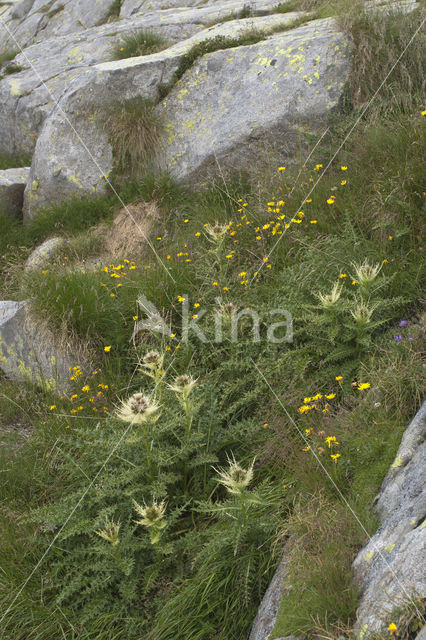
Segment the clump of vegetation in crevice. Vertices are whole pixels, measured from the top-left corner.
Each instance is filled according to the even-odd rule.
[[[14,50],[11,49],[0,52],[0,68],[5,62],[9,62],[12,61],[18,55],[19,51],[20,50]]]
[[[7,50],[0,54],[0,80],[7,75],[17,73],[23,70],[22,66],[15,63],[13,61],[20,52],[17,50]]]
[[[50,19],[52,18],[64,10],[64,5],[59,5],[45,14]]]
[[[226,49],[255,44],[266,38],[265,31],[254,29],[247,31],[240,36],[235,38],[219,35],[196,44],[183,56],[171,82],[167,85],[160,86],[159,95],[160,101],[166,97],[173,87],[194,64],[197,60],[206,55],[213,52]]]
[[[117,19],[120,15],[122,4],[122,0],[113,0],[110,7],[107,18],[112,20]]]
[[[115,167],[118,173],[130,176],[136,176],[150,168],[153,159],[160,146],[160,136],[162,128],[162,120],[155,110],[156,104],[151,100],[145,100],[141,98],[135,98],[123,102],[119,102],[109,105],[102,116],[105,128],[109,135],[115,158]]]
[[[169,46],[167,40],[160,35],[152,31],[146,30],[142,30],[126,36],[115,46],[113,54],[113,60],[119,60],[148,55],[158,52],[165,49]]]

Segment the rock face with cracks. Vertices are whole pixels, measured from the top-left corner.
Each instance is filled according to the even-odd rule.
[[[34,319],[28,302],[0,301],[0,367],[9,378],[20,382],[27,381],[61,391],[67,388],[70,376],[69,369],[74,363],[71,354],[71,348],[60,344],[47,327],[41,322]]]
[[[238,168],[258,157],[260,149],[272,143],[284,156],[290,151],[301,132],[323,126],[331,110],[338,105],[349,70],[349,44],[332,19],[314,21],[287,32],[274,34],[255,44],[211,53],[198,60],[176,85],[157,109],[165,124],[157,164],[182,180],[197,177],[217,163]],[[103,175],[109,175],[113,166],[113,151],[102,125],[101,109],[115,100],[133,98],[156,99],[160,87],[172,80],[182,58],[192,45],[205,37],[204,32],[157,54],[94,66],[76,79],[47,120],[37,143],[25,200],[25,215],[32,217],[38,209],[52,202],[78,194],[103,194],[107,187]],[[218,26],[214,34],[229,33],[232,28],[227,23]]]
[[[29,167],[25,168],[0,170],[0,212],[19,218],[22,217],[22,212],[25,187],[27,183],[30,171]]]
[[[224,0],[199,6],[169,2],[160,3],[163,10],[144,9],[139,13],[132,11],[128,14],[124,11],[120,17],[108,17],[112,2],[85,2],[50,3],[27,0],[19,0],[7,19],[0,23],[0,50],[17,52],[12,63],[22,70],[2,77],[0,70],[0,131],[0,152],[31,153],[44,121],[73,79],[95,64],[112,60],[116,49],[123,43],[125,38],[143,30],[147,30],[161,36],[169,46],[184,40],[201,31],[208,25],[239,12],[245,7],[244,0]],[[274,9],[278,0],[258,0],[249,4],[253,15],[263,14]]]
[[[367,639],[370,634],[382,632],[385,627],[385,621],[389,614],[419,597],[426,597],[426,575],[424,569],[424,558],[426,544],[426,401],[405,432],[395,459],[383,483],[376,501],[376,507],[381,523],[380,528],[358,555],[353,564],[355,579],[361,590],[362,595],[357,614],[357,628],[359,640]]]

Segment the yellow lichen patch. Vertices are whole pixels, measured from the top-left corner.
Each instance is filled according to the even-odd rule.
[[[20,80],[16,79],[11,79],[10,81],[11,95],[13,96],[17,96],[21,95],[21,84]]]
[[[68,55],[67,60],[68,64],[81,63],[84,59],[84,57],[79,48],[80,47],[75,47],[75,48],[68,51]]]
[[[388,551],[386,552],[391,553],[395,547],[395,544],[391,544],[385,547],[385,551]]]
[[[393,469],[401,467],[403,463],[402,457],[398,455],[393,463],[391,468]]]
[[[374,555],[374,553],[372,552],[367,552],[364,557],[364,559],[366,562],[370,562]]]
[[[68,182],[75,184],[80,188],[83,188],[81,184],[81,177],[80,179],[81,174],[80,172],[76,174],[74,174],[72,175],[67,178]]]

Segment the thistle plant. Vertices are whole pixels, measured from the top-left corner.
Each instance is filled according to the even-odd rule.
[[[140,519],[136,520],[135,523],[150,529],[150,540],[152,545],[157,545],[160,540],[162,530],[167,526],[164,518],[165,514],[166,505],[164,501],[160,502],[153,500],[152,505],[148,507],[144,502],[144,506],[140,505],[134,499],[133,502],[134,507]]]
[[[168,387],[173,391],[174,391],[180,403],[184,409],[186,417],[186,436],[189,436],[191,432],[192,422],[192,405],[190,399],[190,395],[197,381],[185,374],[175,378],[174,383]]]
[[[329,310],[335,307],[335,306],[341,297],[342,291],[342,286],[340,282],[336,282],[329,294],[324,294],[320,293],[316,294],[320,302],[321,306],[325,309]]]
[[[146,451],[146,457],[149,475],[153,480],[152,462],[151,457],[152,439],[148,432],[148,424],[154,422],[159,418],[156,414],[159,409],[159,405],[150,397],[140,392],[134,394],[128,399],[122,402],[121,406],[116,413],[117,418],[133,425],[135,424],[143,427],[141,432],[132,437],[131,441],[136,442],[142,441]]]
[[[371,292],[372,286],[377,277],[381,271],[382,265],[378,264],[374,265],[370,265],[368,261],[364,260],[363,264],[352,263],[355,273],[353,279],[358,283],[360,292],[363,299],[368,296]]]
[[[213,243],[215,247],[214,251],[220,251],[226,235],[228,229],[227,225],[221,225],[216,222],[214,225],[206,224],[205,231],[208,239]]]
[[[140,392],[134,394],[126,400],[123,400],[119,408],[116,413],[117,418],[125,422],[133,424],[141,424],[153,419],[154,415],[159,409],[159,405],[151,398]]]
[[[221,468],[217,469],[213,467],[219,477],[219,483],[223,485],[230,494],[237,496],[238,500],[235,508],[238,516],[239,525],[244,526],[247,521],[249,507],[253,503],[259,502],[255,496],[251,496],[249,491],[247,490],[253,478],[253,472],[254,460],[248,469],[245,469],[237,463],[233,453],[231,457],[227,456],[229,467],[227,470]]]
[[[140,364],[140,368],[141,372],[150,377],[154,380],[155,388],[161,397],[162,385],[164,378],[164,372],[163,368],[164,354],[161,354],[154,350],[153,350],[146,353],[142,360]]]
[[[115,523],[114,521],[107,520],[105,523],[104,528],[100,530],[95,530],[96,535],[97,535],[108,542],[113,546],[111,547],[116,547],[119,543],[119,538],[120,522]]]
[[[219,481],[227,490],[231,494],[241,495],[251,482],[253,478],[253,472],[254,460],[248,469],[243,468],[237,463],[233,453],[232,457],[226,456],[230,467],[226,470],[213,468],[219,476]]]

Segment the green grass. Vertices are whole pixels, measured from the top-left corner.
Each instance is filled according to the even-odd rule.
[[[122,0],[114,0],[111,4],[109,13],[108,18],[112,19],[116,19],[119,17],[121,9],[122,4]]]
[[[404,56],[405,73],[397,73],[392,81],[393,103],[386,88],[364,117],[309,197],[314,183],[374,92],[379,77],[374,62],[362,72],[354,67],[345,108],[330,119],[330,130],[307,163],[302,156],[281,172],[282,159],[270,156],[270,168],[226,180],[217,179],[201,190],[183,188],[165,175],[146,174],[117,184],[124,202],[156,200],[160,214],[150,238],[156,253],[148,246],[142,256],[122,255],[104,265],[75,269],[75,260],[96,254],[97,244],[88,230],[100,220],[111,221],[115,202],[110,198],[77,201],[45,212],[26,227],[3,219],[0,242],[7,264],[53,232],[67,235],[70,245],[47,270],[18,281],[33,298],[35,312],[50,318],[52,327],[80,339],[92,361],[73,381],[67,397],[53,399],[37,388],[19,387],[0,378],[0,421],[4,475],[1,497],[3,571],[0,577],[1,604],[5,610],[97,472],[94,484],[11,609],[3,628],[6,639],[56,640],[59,631],[66,640],[154,638],[158,640],[242,640],[247,638],[260,600],[278,561],[284,537],[296,540],[289,555],[288,574],[292,590],[284,597],[273,636],[303,634],[333,638],[353,626],[358,596],[352,585],[351,563],[367,537],[347,508],[346,500],[371,535],[378,525],[371,505],[396,452],[404,430],[421,403],[424,386],[421,356],[424,319],[420,297],[424,275],[422,268],[423,164],[424,128],[418,51],[413,47]],[[198,380],[186,406],[165,384],[156,389],[162,413],[158,422],[134,428],[102,468],[126,426],[113,416],[117,403],[140,389],[151,394],[154,384],[136,366],[151,348],[163,353],[167,384],[184,372]],[[250,322],[242,323],[239,341],[215,343],[213,313],[223,302],[262,312],[261,338],[265,337],[270,308],[290,309],[294,320],[294,342],[287,344],[253,343]],[[167,501],[165,526],[158,546],[151,545],[148,530],[134,524],[133,500],[150,503],[153,497]],[[175,338],[144,332],[132,343],[133,316],[144,317],[135,300],[142,292],[171,324]],[[212,467],[225,467],[231,451],[246,470],[256,456],[253,480],[239,498],[227,494]],[[370,33],[394,33],[396,17],[360,19],[351,23],[356,35],[355,62],[364,46],[385,55]],[[188,298],[191,315],[209,312],[198,322],[209,342],[180,343],[181,295]],[[111,547],[94,533],[109,519],[121,522],[119,547]],[[355,266],[364,262],[382,267],[368,291],[355,278]],[[361,299],[374,313],[362,331],[351,315]],[[415,23],[400,17],[402,38],[387,40],[394,58]],[[342,286],[340,298],[332,310],[321,304],[319,294],[329,293],[336,281]],[[299,435],[304,433],[344,498],[339,495]],[[229,225],[221,240],[213,241],[207,229],[216,224]],[[318,395],[317,408],[301,414],[304,397]],[[330,446],[341,455],[334,464],[326,439],[333,435],[339,444]],[[186,69],[203,53],[196,49],[186,61]],[[352,381],[371,383],[364,391],[353,386]],[[412,98],[405,97],[409,74]],[[401,630],[408,614],[400,612]],[[280,400],[273,396],[259,369]]]
[[[19,50],[12,49],[8,49],[1,52],[0,53],[0,67],[6,62],[12,61],[18,54]]]
[[[167,40],[160,35],[152,31],[147,30],[143,30],[126,36],[118,42],[114,49],[113,58],[115,60],[125,59],[153,54],[165,49],[169,46]]]
[[[12,168],[18,168],[31,165],[31,158],[29,155],[21,154],[12,154],[0,153],[0,170],[4,170]]]

